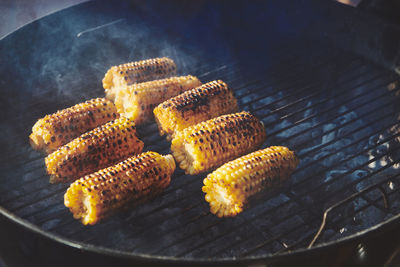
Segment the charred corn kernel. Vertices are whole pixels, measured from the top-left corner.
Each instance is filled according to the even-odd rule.
[[[126,118],[121,118],[111,121],[88,132],[73,140],[52,153],[45,158],[45,163],[47,168],[47,172],[50,176],[50,182],[70,182],[82,176],[114,164],[127,158],[135,154],[141,153],[144,145],[136,136],[136,130],[134,122]]]
[[[257,149],[264,141],[266,136],[264,127],[261,121],[248,112],[242,112],[238,113],[225,115],[185,128],[183,131],[177,132],[172,140],[171,149],[176,160],[179,164],[180,168],[184,169],[187,174],[196,174],[207,171],[219,166],[228,161]]]
[[[103,79],[103,86],[105,90],[106,97],[113,100],[117,92],[118,91],[128,85],[153,80],[160,79],[176,75],[176,65],[172,59],[165,57],[160,58],[156,58],[122,64],[118,66],[114,66],[109,69],[105,75]]]
[[[201,85],[201,82],[196,77],[188,75],[190,76],[185,76],[175,77],[152,81],[134,84],[121,89],[116,95],[115,100],[115,104],[119,113],[123,116],[134,120],[137,125],[150,120],[153,118],[153,109],[160,103],[169,98],[177,95],[185,91]]]
[[[167,139],[170,140],[176,131],[180,131],[190,126],[209,119],[222,115],[237,112],[238,108],[236,99],[226,83],[220,80],[216,80],[202,85],[172,98],[160,104],[154,109],[154,113],[159,129],[161,135],[167,134]]]
[[[75,219],[80,219],[83,224],[94,224],[128,204],[137,204],[156,195],[170,184],[171,176],[175,169],[175,162],[171,154],[164,156],[154,152],[146,152],[141,154],[127,159],[113,166],[98,171],[81,178],[70,185],[64,196],[64,205],[69,208]]]
[[[51,115],[47,115],[36,122],[32,129],[32,133],[30,136],[30,141],[31,145],[34,149],[50,153],[80,135],[96,127],[119,117],[115,105],[109,100],[102,98],[96,98],[59,111]]]
[[[250,198],[260,192],[273,187],[277,184],[281,183],[289,177],[299,163],[299,161],[295,154],[287,148],[282,146],[273,146],[246,155],[226,163],[207,176],[203,181],[204,185],[202,189],[205,194],[205,200],[209,203],[211,212],[219,217],[228,217],[235,216],[242,211],[248,204]]]

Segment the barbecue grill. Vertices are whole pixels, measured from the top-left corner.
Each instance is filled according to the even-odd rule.
[[[200,1],[191,4],[178,1],[121,1],[110,3],[98,1],[82,4],[40,19],[18,30],[0,41],[0,86],[1,94],[0,211],[3,221],[11,221],[14,227],[23,227],[28,232],[21,248],[29,254],[36,253],[49,257],[48,253],[60,249],[67,255],[77,250],[86,261],[89,253],[127,261],[196,264],[224,263],[253,264],[269,262],[306,253],[323,252],[338,246],[345,246],[398,226],[400,221],[400,173],[398,112],[400,87],[398,72],[399,62],[398,29],[379,18],[333,2],[315,1],[226,2]],[[268,137],[263,146],[284,145],[295,151],[301,162],[289,181],[280,187],[270,191],[236,218],[220,219],[210,213],[201,190],[204,174],[189,176],[179,169],[173,174],[171,185],[158,197],[144,204],[121,213],[95,226],[82,226],[63,205],[63,196],[68,185],[49,184],[44,165],[43,155],[31,150],[28,138],[32,126],[38,118],[87,99],[104,95],[100,81],[109,67],[119,63],[167,55],[176,61],[180,74],[194,74],[204,82],[221,78],[234,90],[241,110],[248,110],[264,122]],[[145,149],[169,154],[169,143],[159,135],[155,122],[138,127],[138,134],[145,144]],[[41,244],[56,243],[55,247],[37,247]],[[395,44],[382,41],[392,37]]]

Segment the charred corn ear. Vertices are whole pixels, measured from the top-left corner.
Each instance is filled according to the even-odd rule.
[[[84,175],[88,174],[116,163],[128,157],[142,152],[144,143],[136,137],[136,130],[134,122],[128,119],[121,117],[119,119],[109,122],[94,129],[84,134],[56,150],[45,158],[47,172],[50,176],[50,182],[70,182]]]
[[[116,94],[120,88],[136,83],[165,78],[176,75],[176,65],[173,60],[166,57],[156,58],[122,64],[118,66],[114,66],[109,69],[105,75],[103,79],[103,86],[105,90],[106,97],[113,100]]]
[[[115,165],[86,176],[81,178],[70,185],[64,196],[64,205],[69,208],[75,219],[80,219],[83,224],[94,224],[118,210],[124,206],[131,203],[137,203],[152,197],[160,192],[170,184],[171,176],[175,169],[175,163],[173,157],[170,155],[163,156],[155,152],[146,152],[137,156],[131,157]]]
[[[30,141],[31,145],[34,149],[50,153],[85,132],[114,119],[119,118],[115,105],[109,100],[102,98],[96,98],[59,111],[51,115],[47,115],[36,122],[32,129],[32,133],[30,136]]]
[[[187,174],[196,174],[207,171],[219,166],[228,161],[257,149],[264,141],[266,136],[264,126],[258,119],[248,112],[242,112],[238,113],[225,115],[191,126],[179,132],[177,132],[172,140],[171,149],[176,160],[179,164],[180,168],[184,169]]]
[[[197,123],[222,115],[230,113],[237,112],[238,108],[236,99],[231,91],[225,82],[219,80],[210,82],[174,97],[160,104],[154,109],[154,113],[159,129],[161,135],[167,134],[167,139],[170,140],[174,133]]]
[[[234,216],[241,212],[247,206],[249,198],[260,192],[286,180],[298,165],[299,161],[295,154],[286,147],[278,146],[273,146],[246,155],[224,164],[206,177],[203,181],[204,185],[202,189],[205,194],[205,199],[210,205],[210,211],[219,217],[227,217]]]
[[[153,119],[153,109],[160,103],[169,98],[177,95],[185,91],[201,85],[201,82],[196,77],[188,75],[190,76],[185,76],[175,77],[152,81],[130,85],[118,91],[115,98],[115,103],[118,111],[121,115],[134,120],[137,125]]]

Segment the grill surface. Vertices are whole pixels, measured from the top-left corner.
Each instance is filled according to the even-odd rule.
[[[209,57],[201,51],[194,53],[182,47],[173,47],[163,44],[141,54],[147,57],[162,55],[173,57],[182,73],[196,75],[204,82],[219,79],[226,81],[235,92],[241,109],[250,111],[264,122],[267,132],[267,140],[263,147],[271,145],[284,145],[295,151],[302,162],[284,187],[268,193],[239,216],[229,219],[219,219],[212,215],[201,191],[202,181],[206,175],[188,176],[177,168],[170,186],[162,195],[143,205],[121,213],[93,227],[85,227],[73,218],[63,204],[63,195],[68,185],[50,185],[44,167],[43,156],[29,147],[28,135],[35,120],[44,115],[91,97],[102,95],[100,80],[106,69],[116,61],[123,62],[140,58],[132,53],[112,52],[112,63],[107,55],[83,67],[84,62],[77,62],[72,69],[82,68],[86,76],[74,82],[77,72],[68,73],[68,61],[41,68],[40,80],[32,84],[28,99],[23,97],[23,103],[17,103],[4,98],[3,103],[9,101],[5,114],[14,114],[1,120],[3,150],[0,155],[0,206],[44,230],[75,242],[119,250],[134,255],[153,255],[192,259],[237,259],[270,255],[308,247],[313,238],[315,243],[339,240],[385,221],[400,213],[399,190],[400,186],[398,148],[397,114],[399,86],[398,76],[361,58],[322,42],[293,39],[288,45],[272,47],[273,54],[264,65],[249,66],[232,56]],[[105,40],[100,49],[106,50],[116,46],[124,52],[130,40],[145,39],[149,37],[132,33],[129,24],[123,21],[113,20],[109,25],[99,31],[78,34],[79,38],[89,34]],[[156,123],[139,127],[138,134],[145,144],[145,150],[153,150],[164,154],[169,152],[169,143],[159,136]],[[77,48],[88,52],[90,43],[83,39]],[[74,54],[77,61],[81,52]],[[116,38],[114,29],[119,30]]]

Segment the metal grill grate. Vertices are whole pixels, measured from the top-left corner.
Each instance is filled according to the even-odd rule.
[[[10,154],[1,155],[3,162],[16,162],[2,169],[7,175],[0,178],[0,205],[21,217],[45,230],[76,241],[133,253],[190,258],[244,258],[250,256],[263,256],[306,247],[315,243],[336,240],[348,235],[356,233],[388,219],[400,212],[399,191],[400,184],[397,141],[400,133],[392,131],[397,124],[396,111],[398,89],[398,77],[360,58],[330,47],[322,46],[304,55],[304,48],[281,48],[265,69],[256,69],[231,61],[211,61],[191,71],[204,82],[216,79],[224,79],[234,90],[241,108],[252,112],[265,123],[268,138],[264,146],[275,145],[285,145],[296,151],[301,160],[301,164],[284,187],[268,193],[239,216],[229,219],[219,219],[209,213],[201,188],[204,175],[188,176],[178,169],[169,188],[160,197],[133,209],[119,214],[94,227],[85,227],[75,220],[63,205],[63,195],[68,185],[50,185],[43,166],[43,157],[29,148],[26,131],[10,140],[17,149]],[[145,150],[153,150],[163,153],[169,153],[169,143],[158,135],[155,123],[138,128],[138,133],[146,145]],[[40,105],[33,103],[31,109],[40,109]],[[326,218],[321,222],[324,212]]]

